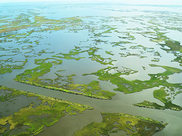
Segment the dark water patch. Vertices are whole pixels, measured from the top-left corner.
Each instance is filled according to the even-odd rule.
[[[36,106],[40,105],[41,101],[38,101],[36,97],[30,97],[26,98],[28,97],[23,95],[17,96],[11,96],[11,92],[9,91],[3,91],[5,92],[4,95],[2,93],[1,98],[3,98],[3,101],[0,102],[1,103],[0,106],[2,110],[0,115],[3,116],[9,116],[16,112],[18,112],[21,108],[29,106],[30,103],[33,102],[34,102],[34,107],[38,107]]]

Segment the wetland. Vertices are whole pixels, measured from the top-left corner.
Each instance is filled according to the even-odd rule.
[[[95,4],[68,4],[56,2],[54,3],[48,2],[42,3],[37,2],[33,3],[0,3],[0,136],[19,136],[23,135],[30,136],[36,135],[43,136],[70,136],[99,135],[122,136],[132,135],[177,136],[182,135],[181,123],[182,119],[182,43],[180,35],[182,35],[182,7],[176,6],[125,5]]]

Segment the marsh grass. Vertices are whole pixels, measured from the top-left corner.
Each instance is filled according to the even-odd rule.
[[[139,92],[145,89],[156,87],[159,87],[160,85],[168,87],[178,87],[182,88],[182,86],[179,85],[181,84],[175,84],[169,83],[167,82],[168,76],[173,74],[176,73],[181,73],[182,71],[181,69],[165,66],[156,65],[152,64],[149,65],[152,67],[161,67],[165,69],[166,71],[162,73],[152,74],[147,74],[150,76],[150,80],[141,81],[139,80],[133,80],[131,81],[126,79],[120,76],[123,75],[131,74],[133,73],[123,72],[124,73],[120,72],[110,73],[109,71],[114,68],[109,67],[107,68],[101,69],[96,72],[88,74],[83,74],[86,75],[97,75],[99,80],[108,81],[112,83],[113,84],[117,85],[118,88],[115,88],[114,90],[123,92],[127,94],[128,93],[132,93]]]
[[[150,102],[145,100],[143,102],[134,104],[133,105],[140,107],[150,108],[154,109],[158,109],[162,110],[169,109],[177,111],[181,111],[182,109],[182,107],[181,107],[177,105],[172,103],[172,101],[170,97],[167,97],[170,95],[167,93],[167,89],[165,87],[161,87],[159,90],[155,90],[153,93],[154,98],[155,98],[161,101],[164,105],[165,106],[162,106],[154,102]],[[178,95],[178,93],[182,93],[182,91],[180,92],[176,92]],[[171,91],[173,90],[171,89],[170,89]]]
[[[1,60],[0,69],[0,74],[10,73],[13,71],[11,70],[19,69],[23,69],[23,68],[28,61],[27,59],[24,61],[14,61],[16,62],[14,63],[19,62],[23,63],[19,65],[14,64],[14,65],[7,64],[5,63],[9,60],[3,60],[4,62],[3,64]]]
[[[37,86],[49,89],[61,91],[69,93],[82,95],[94,98],[103,99],[110,99],[116,94],[105,90],[101,90],[99,83],[99,81],[93,81],[88,84],[74,84],[73,79],[74,74],[67,76],[67,79],[63,79],[63,76],[62,76],[57,73],[54,73],[58,76],[57,77],[54,81],[54,84],[52,79],[42,79],[38,77],[40,77],[49,72],[50,72],[50,68],[54,65],[61,64],[62,62],[62,60],[57,59],[53,58],[48,58],[44,59],[36,59],[34,64],[41,65],[37,67],[32,69],[28,69],[26,70],[22,73],[16,76],[16,77],[14,80],[19,82]],[[67,82],[67,84],[65,85],[59,85],[59,80]],[[76,91],[71,91],[73,90],[78,90]],[[50,60],[48,63],[47,60]]]
[[[12,130],[21,125],[22,126],[27,126],[29,127],[26,131],[15,135],[25,135],[23,134],[30,135],[36,135],[43,131],[44,126],[50,126],[56,123],[59,119],[67,114],[70,115],[75,115],[84,111],[88,109],[93,109],[92,107],[85,105],[78,104],[67,101],[57,99],[36,94],[23,91],[9,88],[2,86],[0,86],[0,90],[6,90],[10,91],[8,97],[8,98],[3,98],[5,99],[6,102],[9,98],[17,98],[19,97],[17,96],[24,95],[28,97],[37,97],[37,100],[41,100],[41,104],[36,106],[35,108],[32,107],[36,104],[34,102],[29,104],[29,105],[30,106],[21,108],[17,113],[16,111],[13,115],[7,116],[2,116],[0,119],[0,125],[3,125],[0,128],[0,133],[10,133],[11,131]],[[11,126],[9,128],[3,127],[3,126],[7,124],[8,122]],[[8,128],[9,132],[5,132]]]
[[[87,125],[80,130],[76,131],[74,135],[75,136],[89,136],[96,135],[94,136],[105,135],[109,135],[112,133],[116,133],[119,131],[125,131],[127,135],[133,135],[141,136],[145,135],[150,136],[157,132],[162,130],[163,129],[164,129],[167,124],[162,123],[158,121],[156,121],[152,119],[139,116],[135,116],[123,113],[101,113],[103,119],[101,123],[93,122]]]

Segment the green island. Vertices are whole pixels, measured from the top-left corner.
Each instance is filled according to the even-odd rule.
[[[182,89],[182,88],[181,84],[177,83],[175,84],[169,83],[167,82],[168,76],[173,74],[176,73],[181,73],[182,71],[181,69],[171,67],[167,66],[163,66],[152,64],[149,65],[152,67],[161,67],[165,69],[166,71],[162,73],[152,74],[147,74],[150,76],[150,80],[143,81],[139,80],[133,80],[131,81],[126,79],[120,76],[122,75],[126,75],[128,74],[128,72],[124,73],[116,71],[115,73],[110,73],[110,70],[115,68],[109,67],[102,69],[101,69],[96,72],[88,74],[82,74],[85,75],[95,75],[99,77],[98,79],[100,80],[112,82],[110,83],[117,85],[118,88],[115,88],[114,90],[123,92],[127,94],[128,93],[132,93],[139,92],[145,89],[156,87],[159,87],[160,85],[168,87],[178,87]],[[130,74],[132,74],[133,73],[129,73]]]
[[[1,64],[0,65],[0,74],[10,73],[13,71],[11,70],[19,69],[23,69],[23,68],[28,61],[27,59],[24,61],[15,61],[14,63],[20,62],[22,64],[17,65],[19,64],[12,64],[14,65],[10,64],[6,64],[6,63],[14,61],[11,59],[13,58],[9,58],[6,60],[0,60]]]
[[[75,132],[74,136],[93,136],[108,135],[108,136],[112,133],[116,133],[120,131],[124,132],[123,133],[123,135],[138,136],[151,136],[155,133],[160,131],[164,129],[167,124],[157,121],[156,121],[152,119],[139,116],[135,116],[123,113],[101,113],[103,119],[101,123],[93,122],[82,128],[82,129]]]
[[[170,52],[174,54],[176,57],[173,61],[172,59],[172,62],[177,62],[181,65],[179,66],[182,66],[182,54],[181,56],[182,51],[182,47],[180,43],[181,42],[176,41],[169,40],[165,41],[165,44],[159,44],[163,47],[161,48],[167,52]],[[168,49],[165,48],[167,45]]]
[[[111,42],[112,46],[113,47],[126,45],[124,44],[132,44],[132,42],[128,41],[121,41],[117,42]]]
[[[114,54],[113,55],[112,51],[105,51],[107,55],[108,54],[113,56]]]
[[[164,44],[159,44],[163,47],[165,47],[165,46],[169,47],[169,49],[161,48],[164,50],[168,52],[171,51],[176,52],[174,51],[178,51],[182,53],[182,45],[181,47],[180,42],[176,41],[168,40],[167,41],[166,40]]]
[[[170,95],[166,93],[168,91],[164,89],[166,88],[164,87],[160,88],[159,90],[155,90],[153,93],[154,98],[158,99],[159,100],[163,103],[164,103],[164,106],[162,106],[154,102],[150,102],[145,100],[143,102],[139,103],[133,104],[135,106],[148,108],[157,109],[163,110],[165,109],[169,109],[177,111],[181,111],[182,109],[182,107],[181,107],[177,105],[172,103],[172,101],[170,97],[167,97]],[[174,95],[177,95],[178,93],[182,93],[182,92],[178,92]],[[169,90],[174,91],[174,89],[172,88]]]
[[[89,49],[84,51],[87,52],[90,57],[89,58],[93,61],[95,61],[101,64],[106,65],[113,65],[113,62],[117,60],[112,60],[112,58],[108,57],[110,58],[104,58],[100,55],[96,55],[95,53],[101,48],[95,47],[89,47]],[[115,55],[111,53],[112,52],[106,51],[106,54],[113,55],[111,56]]]
[[[171,62],[178,62],[182,67],[182,60],[181,56],[182,58],[181,52],[182,54],[182,47],[180,42],[178,41],[173,40],[166,36],[166,32],[160,32],[160,30],[157,26],[161,26],[160,24],[156,24],[156,22],[151,22],[153,21],[149,22],[156,25],[153,29],[154,32],[139,32],[137,33],[144,35],[142,36],[150,38],[150,41],[157,43],[159,44],[157,45],[160,45],[162,50],[166,51],[167,53],[171,53],[175,55],[177,57]],[[180,28],[176,28],[171,26],[165,26],[166,29],[176,30],[180,31]],[[158,62],[158,60],[154,60],[152,61]]]
[[[68,59],[72,59],[79,60],[84,58],[86,57],[74,57],[72,56],[76,56],[81,53],[85,52],[86,51],[82,51],[80,47],[76,46],[75,45],[75,49],[70,50],[69,53],[59,53],[55,55],[51,56],[54,57]]]
[[[29,15],[22,13],[20,14],[12,20],[3,20],[7,22],[7,25],[4,25],[0,26],[0,33],[2,33],[16,31],[23,29],[27,29],[29,27],[37,27],[36,33],[37,32],[41,32],[53,30],[61,30],[66,28],[67,27],[74,28],[79,25],[83,21],[78,17],[76,17],[64,18],[60,20],[52,19],[47,19],[46,17],[42,16],[33,15],[33,21],[35,22],[30,21],[29,17],[30,17]],[[14,34],[14,35],[9,33],[8,37],[6,37],[7,39],[16,38],[18,41],[21,37],[16,37],[19,36]],[[22,34],[23,37],[24,38],[25,38],[35,31],[32,29],[29,33],[25,34],[26,33]],[[43,24],[44,28],[41,27]]]
[[[60,58],[65,59],[72,59],[79,60],[84,58],[86,57],[79,57],[78,55],[82,53],[87,52],[90,57],[89,58],[93,61],[95,61],[101,64],[106,65],[114,65],[111,63],[117,60],[113,60],[110,58],[104,58],[100,55],[96,55],[95,52],[96,52],[101,48],[93,47],[86,47],[90,49],[87,49],[84,50],[80,49],[84,47],[81,47],[75,46],[75,49],[70,50],[69,53],[59,53],[55,55],[52,55],[52,57]],[[113,54],[108,51],[107,50],[106,54],[113,55],[115,54]],[[77,57],[74,57],[75,56]]]
[[[52,66],[53,65],[62,63],[62,60],[57,59],[53,58],[47,58],[45,59],[35,59],[35,64],[39,65],[41,65],[32,69],[28,69],[26,70],[22,73],[16,76],[16,77],[14,80],[19,82],[28,84],[45,88],[55,90],[61,91],[69,93],[77,94],[95,98],[102,99],[110,99],[116,94],[105,90],[101,90],[99,83],[99,81],[93,81],[88,84],[74,84],[73,79],[72,77],[76,75],[74,74],[67,76],[67,79],[63,79],[63,77],[57,73],[55,73],[57,76],[57,78],[53,80],[51,79],[44,79],[38,78],[49,72]],[[66,84],[60,85],[64,80],[65,83],[66,81]],[[51,60],[53,59],[53,61],[48,61],[47,63],[47,60]],[[62,81],[62,82],[60,82],[58,81]]]
[[[160,59],[155,57],[161,57],[160,53],[157,51],[155,51],[153,47],[146,47],[142,45],[132,45],[130,46],[128,47],[130,48],[120,48],[121,50],[125,50],[127,49],[127,53],[126,51],[119,53],[121,56],[122,57],[134,56],[137,57],[142,58],[146,58],[150,55],[149,54],[154,56],[154,59],[150,60],[153,62],[159,62]],[[135,52],[135,50],[139,52],[132,53],[134,50]]]
[[[104,38],[103,34],[112,33],[111,31],[116,30],[114,29],[117,29],[110,26],[105,27],[108,29],[100,33],[95,34],[97,33],[94,33],[94,36],[98,37],[102,37],[103,36]]]
[[[110,64],[108,65],[113,65],[112,62],[117,60],[113,60],[110,58],[104,58],[100,56],[102,55],[93,55],[90,57],[88,57],[92,59],[91,60],[95,61],[100,63],[101,64],[106,65]]]
[[[37,101],[42,101],[38,104],[37,105],[35,101],[31,102],[25,107],[21,107],[21,109],[13,114],[9,116],[0,116],[0,134],[3,134],[3,136],[8,136],[6,135],[12,136],[11,132],[16,129],[21,129],[24,125],[28,128],[22,132],[14,134],[12,135],[14,136],[31,136],[36,135],[43,131],[45,126],[50,126],[54,124],[59,121],[60,118],[68,114],[69,115],[75,115],[79,113],[83,113],[86,110],[92,110],[93,108],[89,106],[75,103],[54,98],[40,95],[33,93],[23,91],[14,89],[8,88],[4,86],[0,86],[0,92],[4,91],[6,93],[3,95],[1,95],[0,100],[1,105],[5,102],[11,101],[12,102],[19,98],[20,96],[24,96],[28,98],[33,97],[37,98],[36,102]],[[27,100],[25,99],[20,99],[22,103]]]

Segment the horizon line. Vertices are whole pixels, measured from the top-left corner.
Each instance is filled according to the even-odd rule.
[[[44,1],[42,0],[38,0],[36,1],[9,1],[11,2],[3,1],[3,2],[1,1],[0,3],[34,3],[49,2],[55,2],[60,3],[75,4],[113,4],[111,5],[115,4],[128,5],[138,5],[143,6],[141,5],[146,6],[146,5],[151,6],[182,6],[182,4],[178,5],[180,4],[176,5],[177,4],[166,4],[168,3],[164,4],[156,4],[152,3],[154,4],[150,3],[152,4],[148,3],[149,4],[145,3],[138,3],[140,4],[134,3],[135,4],[130,3],[116,2],[112,1],[114,2],[98,2],[100,1],[96,2],[92,2],[94,1],[90,2],[76,1],[72,2],[74,1],[68,1],[64,2],[66,1],[60,1],[56,0],[54,1],[48,0]]]

